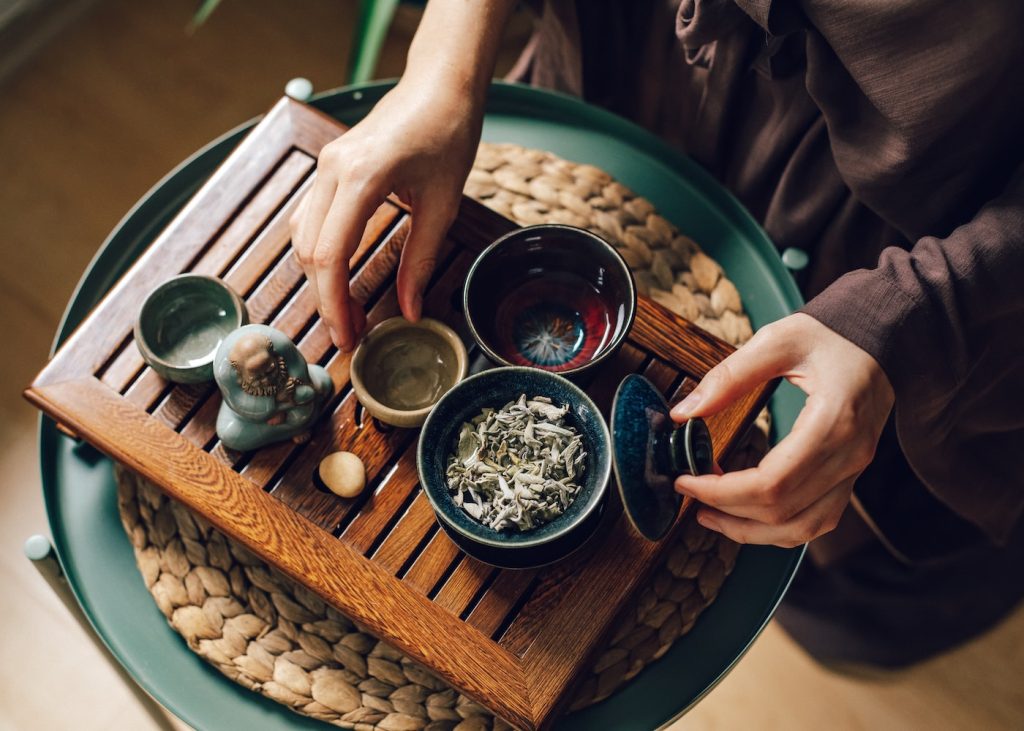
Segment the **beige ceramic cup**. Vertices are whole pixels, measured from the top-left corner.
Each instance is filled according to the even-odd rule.
[[[350,367],[350,377],[357,399],[371,415],[382,422],[395,426],[409,428],[421,426],[434,405],[450,388],[465,379],[468,369],[468,356],[466,348],[460,337],[449,326],[427,317],[414,324],[401,317],[393,317],[377,325],[363,339],[353,354]],[[395,395],[417,398],[415,407],[400,406]],[[430,351],[436,348],[443,356],[440,360],[430,357]]]

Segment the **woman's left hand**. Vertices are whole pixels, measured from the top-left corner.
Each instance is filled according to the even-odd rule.
[[[679,422],[720,411],[746,392],[775,377],[784,377],[807,394],[807,401],[788,436],[772,449],[756,467],[721,475],[679,476],[675,489],[702,502],[696,517],[701,524],[741,543],[772,544],[787,547],[800,545],[834,529],[850,499],[854,482],[871,461],[894,402],[894,392],[886,375],[872,356],[808,315],[797,313],[760,329],[751,340],[709,372],[689,396],[672,409],[672,418]]]

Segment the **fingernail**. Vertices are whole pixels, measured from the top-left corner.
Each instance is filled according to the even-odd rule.
[[[341,349],[342,342],[337,329],[332,326],[328,326],[330,337],[333,343]]]
[[[420,319],[422,313],[423,299],[422,294],[418,294],[413,297],[411,304],[411,320],[415,322]]]
[[[702,395],[697,391],[693,391],[672,409],[672,415],[680,417],[688,417],[694,412],[703,400]]]
[[[702,511],[697,513],[697,520],[703,527],[716,532],[721,532],[720,524],[707,514]]]
[[[687,489],[684,482],[685,478],[683,477],[678,477],[674,484],[675,489],[677,492],[686,496],[692,496],[690,492]]]

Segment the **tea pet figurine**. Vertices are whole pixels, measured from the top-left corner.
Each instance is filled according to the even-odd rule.
[[[225,447],[245,452],[288,438],[300,443],[309,439],[309,431],[327,399],[333,392],[333,383],[327,371],[318,365],[309,365],[292,341],[280,331],[264,325],[248,325],[231,332],[219,346],[214,362],[214,375],[223,398],[217,420],[216,431]]]

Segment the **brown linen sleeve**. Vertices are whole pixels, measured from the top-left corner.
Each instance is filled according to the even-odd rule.
[[[875,357],[890,378],[896,395],[896,424],[899,440],[910,465],[932,492],[999,542],[1005,540],[1024,511],[1024,166],[1004,194],[945,239],[922,237],[910,252],[893,246],[884,251],[875,270],[856,270],[840,278],[806,306],[803,310]]]
[[[998,541],[1004,540],[1024,512],[1024,167],[1024,46],[1018,29],[1024,26],[1024,4],[1011,0],[982,0],[965,7],[942,0],[900,0],[871,4],[824,0],[787,1],[737,0],[738,4],[771,34],[805,26],[807,50],[806,88],[826,119],[831,147],[839,173],[857,198],[916,245],[909,251],[892,246],[883,252],[876,269],[853,271],[837,280],[808,304],[804,310],[871,354],[883,366],[896,391],[896,423],[901,446],[912,468],[935,495]]]

